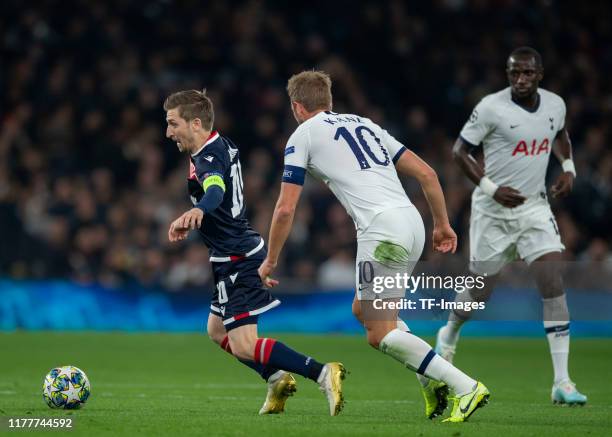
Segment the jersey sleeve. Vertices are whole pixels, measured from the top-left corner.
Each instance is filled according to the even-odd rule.
[[[563,99],[561,99],[560,118],[560,123],[558,131],[560,131],[564,129],[565,128],[566,116],[566,107],[565,103]]]
[[[495,114],[489,104],[483,100],[481,100],[474,109],[470,117],[464,126],[460,133],[461,138],[468,143],[474,146],[478,146],[494,129],[495,125]]]
[[[298,128],[290,137],[284,152],[284,168],[282,180],[284,182],[300,185],[304,184],[306,170],[308,163],[308,159],[310,142],[310,138],[308,130]]]
[[[382,130],[381,139],[383,144],[388,150],[394,164],[396,164],[399,159],[403,153],[403,152],[407,150],[405,146],[401,143],[385,130]]]
[[[224,177],[230,165],[229,155],[223,150],[216,148],[215,149],[202,151],[200,155],[197,158],[195,163],[197,179],[201,184],[204,191],[206,194],[207,189],[213,185],[219,186],[224,192],[226,187]]]

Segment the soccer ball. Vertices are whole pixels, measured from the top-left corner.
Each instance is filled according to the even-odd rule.
[[[71,366],[55,367],[47,374],[43,383],[43,397],[48,406],[52,408],[57,408],[72,409],[79,408],[86,402],[90,395],[91,391],[90,383],[85,373],[77,367]]]

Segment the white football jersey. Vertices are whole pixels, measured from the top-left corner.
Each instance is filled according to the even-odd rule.
[[[283,177],[284,182],[303,184],[305,171],[326,183],[347,211],[354,221],[358,232],[365,230],[376,215],[383,211],[412,205],[399,180],[394,164],[405,150],[404,146],[386,131],[366,117],[349,114],[339,114],[328,111],[323,111],[299,125],[288,141],[285,151],[285,167]]]
[[[483,144],[485,175],[499,186],[510,186],[529,199],[523,205],[511,209],[503,206],[487,195],[477,186],[472,197],[472,205],[485,214],[502,217],[506,217],[528,213],[532,205],[546,201],[545,178],[553,143],[558,132],[564,128],[566,111],[565,103],[561,97],[544,89],[538,89],[540,100],[537,110],[530,112],[512,101],[510,87],[487,96],[479,102],[460,134],[463,139],[473,145]]]

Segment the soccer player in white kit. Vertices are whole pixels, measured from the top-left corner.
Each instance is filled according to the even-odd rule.
[[[408,198],[399,180],[397,171],[416,178],[422,186],[434,219],[433,246],[439,252],[455,252],[457,240],[448,220],[444,198],[435,171],[380,127],[367,118],[351,114],[332,113],[331,80],[326,73],[315,71],[305,71],[290,78],[287,88],[294,116],[300,125],[289,139],[285,151],[285,164],[281,189],[271,224],[267,256],[258,271],[266,286],[276,286],[278,282],[270,277],[277,264],[280,252],[291,229],[293,217],[307,172],[326,183],[353,219],[357,229],[357,292],[352,311],[366,327],[368,344],[392,357],[419,374],[426,402],[426,415],[430,418],[440,415],[447,404],[448,386],[455,392],[455,405],[448,422],[463,422],[479,407],[485,405],[490,394],[485,386],[463,373],[441,357],[423,340],[410,333],[407,327],[398,317],[399,309],[374,304],[374,297],[382,298],[383,304],[394,304],[404,297],[405,287],[391,287],[379,295],[372,294],[372,277],[381,274],[388,276],[410,274],[423,249],[425,238],[424,226],[420,214]]]
[[[545,178],[550,156],[553,152],[561,163],[563,171],[551,189],[552,197],[565,196],[571,191],[576,172],[572,159],[572,149],[565,123],[566,107],[562,97],[538,87],[544,73],[541,56],[535,49],[522,47],[512,51],[507,61],[507,74],[510,86],[482,99],[463,128],[453,150],[455,160],[467,177],[477,185],[472,196],[472,212],[470,220],[470,269],[473,273],[487,276],[484,289],[464,292],[456,299],[467,301],[487,301],[491,294],[496,276],[504,265],[516,259],[522,259],[530,266],[543,300],[543,322],[551,353],[554,371],[554,380],[551,397],[554,404],[585,404],[588,398],[577,390],[568,373],[569,339],[569,314],[559,266],[563,249],[556,221],[547,200]],[[470,317],[469,313],[456,310],[450,314],[448,323],[438,331],[436,351],[449,361],[453,359],[461,326]],[[484,169],[469,155],[469,149],[482,144],[484,155]]]

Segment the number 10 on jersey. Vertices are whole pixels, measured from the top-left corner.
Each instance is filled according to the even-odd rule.
[[[236,163],[231,165],[230,172],[232,183],[232,206],[231,211],[234,218],[238,216],[242,210],[244,204],[243,189],[243,182],[242,178],[240,162],[239,161]]]
[[[374,163],[383,166],[388,166],[390,162],[389,154],[373,131],[367,127],[360,125],[355,130],[355,138],[346,127],[339,127],[336,132],[334,138],[337,142],[341,137],[345,140],[356,158],[361,169],[362,170],[371,168],[371,166],[363,152],[365,152]],[[364,132],[375,141],[377,148],[383,153],[382,160],[373,152],[364,133]]]

